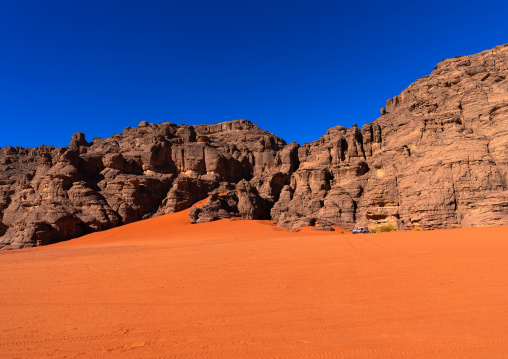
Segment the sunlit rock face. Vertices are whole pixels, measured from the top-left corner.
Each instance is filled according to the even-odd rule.
[[[270,219],[284,227],[314,226],[318,229],[331,229],[333,224],[345,228],[393,223],[402,230],[417,227],[425,229],[500,225],[508,222],[508,45],[503,45],[475,55],[443,60],[430,75],[416,81],[399,95],[387,101],[378,119],[359,128],[332,127],[319,140],[300,146],[294,142],[289,144],[244,119],[210,125],[185,126],[171,123],[153,124],[143,121],[139,125],[105,139],[96,138],[89,142],[82,133],[74,134],[68,147],[57,148],[44,146],[31,149],[12,147],[0,148],[0,247],[7,249],[48,244],[147,218],[190,208],[197,201],[210,197],[205,205],[189,210],[190,222],[197,223],[232,217],[248,219]]]
[[[430,75],[416,81],[399,95],[387,101],[385,108],[381,109],[381,117],[359,129],[355,126],[348,129],[340,126],[332,128],[317,141],[303,145],[299,150],[300,165],[271,211],[272,217],[280,225],[289,227],[317,223],[334,224],[349,228],[356,226],[370,226],[390,222],[402,229],[410,229],[416,226],[426,229],[499,225],[508,223],[508,44],[475,55],[443,60]]]
[[[123,132],[104,139],[96,138],[89,143],[81,133],[74,134],[68,147],[58,148],[42,146],[34,149],[7,147],[0,150],[0,244],[5,249],[48,244],[76,237],[88,233],[109,228],[154,216],[186,209],[196,202],[207,197],[211,191],[222,186],[250,180],[265,173],[268,167],[272,167],[279,153],[283,153],[284,141],[245,120],[236,120],[215,125],[179,126],[171,123],[153,124],[142,121],[138,128],[126,128]],[[260,216],[259,210],[247,210],[252,218]]]

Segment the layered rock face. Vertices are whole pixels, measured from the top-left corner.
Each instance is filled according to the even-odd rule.
[[[110,228],[153,216],[179,211],[206,197],[214,189],[254,178],[273,165],[275,159],[285,146],[285,142],[246,120],[238,120],[214,125],[180,126],[169,123],[155,125],[142,121],[137,128],[127,128],[121,133],[106,139],[96,138],[89,144],[82,133],[73,134],[69,147],[57,148],[44,146],[32,149],[8,147],[0,149],[0,246],[6,249],[48,244],[76,237],[91,232]],[[254,217],[260,216],[259,211],[251,211]]]
[[[400,229],[422,228],[428,229],[508,224],[508,50],[508,44],[475,55],[443,60],[430,75],[416,81],[399,95],[387,101],[379,119],[360,128],[353,126],[349,129],[339,126],[330,129],[318,140],[298,148],[298,157],[289,162],[294,168],[290,171],[281,171],[283,178],[281,192],[269,198],[275,201],[270,211],[270,218],[280,226],[291,228],[310,225],[327,230],[333,225],[349,228],[393,223]],[[210,203],[211,213],[218,213],[219,199]],[[214,219],[212,214],[202,220]],[[205,207],[194,212],[207,211]],[[289,181],[284,176],[291,173]]]
[[[331,128],[317,141],[300,146],[295,143],[288,144],[246,120],[237,120],[214,125],[182,126],[166,123],[156,125],[143,122],[107,139],[96,138],[89,144],[81,133],[74,134],[68,148],[41,147],[30,149],[8,147],[0,150],[0,246],[11,248],[47,244],[142,219],[186,209],[203,198],[210,197],[206,204],[189,212],[191,223],[205,222],[222,218],[271,219],[281,226],[291,228],[312,225],[320,229],[331,229],[332,224],[347,228],[393,223],[400,229],[410,229],[416,226],[426,229],[499,225],[508,223],[508,44],[472,56],[443,60],[430,75],[416,81],[399,95],[387,101],[378,119],[359,128],[355,125],[347,129],[341,126]]]
[[[508,44],[475,55],[443,60],[430,75],[416,81],[400,94],[386,102],[386,107],[381,109],[381,117],[360,129],[355,126],[348,129],[339,126],[331,129],[319,140],[299,148],[300,167],[292,177],[290,185],[284,188],[280,199],[271,210],[272,216],[279,225],[292,226],[302,223],[328,222],[350,228],[357,225],[366,226],[390,222],[405,230],[416,226],[426,229],[498,225],[508,223]]]

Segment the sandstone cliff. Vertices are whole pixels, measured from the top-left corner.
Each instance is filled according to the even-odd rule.
[[[127,128],[121,133],[106,139],[96,138],[89,144],[82,133],[74,134],[68,148],[44,147],[31,149],[8,147],[0,149],[0,245],[7,249],[47,244],[79,236],[93,231],[102,230],[150,217],[189,208],[193,203],[207,197],[210,191],[246,180],[250,180],[270,167],[285,146],[285,142],[246,120],[238,120],[214,125],[180,126],[169,123],[155,125],[142,121],[137,128]],[[252,211],[255,217],[261,216],[258,212]]]
[[[319,140],[300,146],[295,143],[288,144],[246,120],[237,120],[214,125],[180,126],[170,123],[152,124],[142,121],[137,128],[127,128],[121,133],[106,139],[96,138],[89,144],[82,133],[74,134],[68,147],[58,148],[44,146],[32,149],[9,147],[0,149],[0,247],[11,248],[48,244],[150,217],[181,210],[206,197],[211,197],[207,204],[190,211],[191,222],[196,223],[231,217],[251,219],[271,219],[281,226],[292,228],[309,225],[324,229],[337,225],[347,228],[390,222],[405,230],[417,226],[424,229],[500,225],[508,222],[508,44],[475,55],[443,60],[430,75],[416,81],[399,95],[387,101],[378,119],[359,128],[355,125],[347,129],[341,126],[331,128]]]
[[[387,101],[379,119],[360,128],[353,126],[349,129],[339,126],[330,129],[318,140],[298,148],[298,157],[291,162],[297,169],[285,183],[271,209],[271,217],[279,226],[292,227],[311,225],[327,229],[331,224],[349,228],[387,223],[394,223],[401,229],[421,228],[427,229],[508,224],[508,57],[508,44],[472,56],[443,60],[430,75],[416,81],[399,95]],[[197,211],[207,211],[205,206]]]

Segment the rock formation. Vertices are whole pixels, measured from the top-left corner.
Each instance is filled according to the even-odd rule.
[[[169,123],[155,125],[142,121],[137,128],[126,128],[123,132],[106,139],[96,138],[89,144],[82,133],[73,134],[69,147],[58,148],[42,146],[34,149],[7,147],[0,150],[0,246],[8,249],[52,243],[146,218],[189,208],[193,203],[207,197],[210,191],[233,182],[240,189],[239,182],[249,180],[265,172],[285,146],[285,142],[246,120],[238,120],[214,125],[180,126]],[[250,210],[251,218],[258,218],[260,209]]]
[[[137,128],[127,128],[121,133],[106,139],[95,138],[89,144],[82,133],[74,134],[68,147],[58,148],[43,146],[32,149],[9,147],[0,149],[0,248],[15,248],[47,244],[150,217],[186,209],[199,200],[210,197],[206,204],[189,212],[191,222],[196,223],[231,217],[250,219],[271,219],[281,226],[291,228],[311,225],[321,229],[331,229],[333,224],[346,228],[392,223],[405,230],[418,226],[424,229],[500,225],[508,222],[508,44],[475,55],[443,60],[430,75],[416,81],[399,95],[387,101],[378,119],[359,128],[332,127],[317,141],[300,146],[295,143],[288,144],[246,120],[237,120],[214,125],[180,126],[171,123],[153,124],[142,121]]]

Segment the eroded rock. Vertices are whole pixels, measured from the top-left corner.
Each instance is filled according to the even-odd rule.
[[[211,125],[181,126],[167,122],[155,125],[142,120],[137,128],[126,127],[122,133],[88,143],[82,133],[73,134],[69,147],[56,148],[45,146],[29,149],[9,146],[0,150],[0,248],[18,248],[52,243],[146,218],[187,209],[200,200],[210,197],[205,205],[190,210],[190,221],[196,223],[235,217],[247,219],[271,219],[279,225],[293,229],[309,225],[324,230],[391,223],[404,230],[417,226],[424,229],[480,226],[508,224],[508,44],[475,55],[443,60],[430,75],[417,80],[400,94],[387,101],[378,119],[361,127],[332,127],[318,140],[301,146],[295,143],[287,143],[244,119]]]

